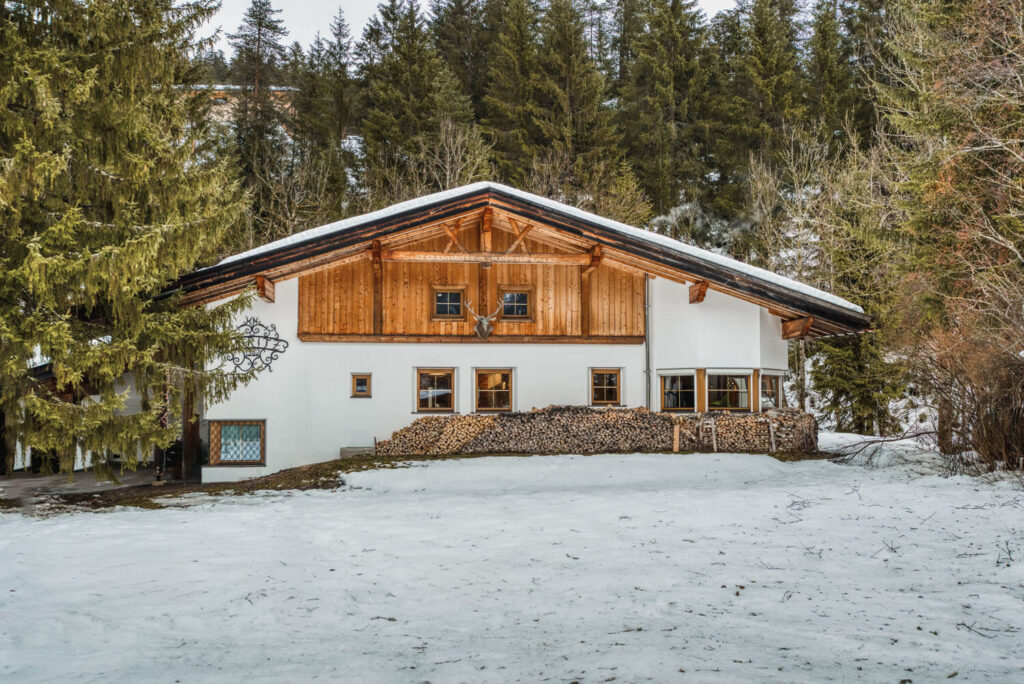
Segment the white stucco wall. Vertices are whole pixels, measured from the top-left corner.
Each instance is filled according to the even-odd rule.
[[[232,466],[204,467],[203,481],[234,480],[337,457],[341,447],[369,446],[415,420],[416,368],[456,368],[456,413],[471,413],[474,409],[473,381],[475,368],[513,368],[513,410],[524,411],[553,404],[589,404],[589,370],[594,367],[621,368],[623,405],[633,407],[647,405],[644,345],[552,344],[502,344],[496,341],[478,344],[354,343],[304,342],[297,339],[298,280],[293,279],[277,283],[274,304],[255,299],[249,313],[265,324],[273,324],[290,347],[253,383],[236,391],[227,402],[207,407],[205,418],[215,420],[266,419],[266,467]],[[689,305],[687,287],[659,278],[651,280],[651,407],[658,409],[658,370],[676,368],[759,368],[785,362],[786,343],[781,340],[781,328],[754,305],[710,290],[703,304]],[[351,398],[351,374],[372,373],[372,398]]]

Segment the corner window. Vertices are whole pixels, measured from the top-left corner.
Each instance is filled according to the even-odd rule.
[[[419,369],[417,373],[417,411],[422,412],[450,412],[454,410],[454,369]]]
[[[760,406],[762,410],[781,407],[781,376],[775,375],[761,375],[760,400]]]
[[[372,379],[370,374],[352,374],[352,383],[351,396],[354,398],[368,398],[372,396]]]
[[[591,403],[595,405],[616,405],[620,403],[621,386],[619,369],[593,369],[591,373]]]
[[[265,420],[252,420],[250,421],[210,421],[210,465],[265,465]]]
[[[512,411],[512,369],[486,370],[476,370],[476,410],[481,412],[498,411]]]
[[[750,410],[750,375],[714,375],[708,374],[707,381],[708,410]]]
[[[465,316],[463,308],[464,304],[464,288],[452,288],[434,287],[432,290],[432,315],[434,319],[449,320],[463,319]]]
[[[661,411],[696,411],[696,390],[695,375],[686,375],[669,375],[661,376],[661,386],[662,392]]]
[[[532,318],[531,303],[531,292],[530,288],[500,288],[500,294],[502,309],[502,319],[515,319],[528,320]]]

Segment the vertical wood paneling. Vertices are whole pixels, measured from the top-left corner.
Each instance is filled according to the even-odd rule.
[[[584,318],[588,319],[590,336],[642,336],[644,332],[644,275],[603,263],[586,276],[590,302],[585,304],[581,268],[556,265],[493,264],[488,270],[476,264],[382,262],[379,285],[375,285],[373,259],[367,258],[299,277],[299,333],[472,336],[473,318],[454,321],[433,319],[433,285],[465,287],[465,297],[479,313],[488,314],[496,309],[501,286],[528,286],[532,288],[532,321],[498,320],[492,337],[530,335],[554,335],[577,336],[584,334]],[[469,252],[480,249],[480,232],[475,224],[466,226],[459,234],[460,242]],[[443,250],[450,241],[443,235],[411,243],[405,248],[417,250]],[[515,238],[507,231],[494,228],[491,237],[493,251],[505,252]],[[551,252],[559,249],[527,238],[523,242],[531,252]],[[380,294],[379,330],[375,330],[375,290]]]

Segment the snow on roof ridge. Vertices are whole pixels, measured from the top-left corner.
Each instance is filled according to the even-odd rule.
[[[858,313],[864,313],[862,307],[830,293],[756,266],[646,230],[588,212],[561,202],[491,181],[482,181],[409,200],[378,210],[309,229],[223,259],[217,265],[224,265],[351,228],[365,223],[384,219],[393,215],[468,195],[484,190],[495,190],[560,212],[591,223],[703,260]]]

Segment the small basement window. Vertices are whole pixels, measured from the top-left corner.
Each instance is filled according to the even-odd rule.
[[[781,391],[781,376],[777,375],[766,375],[762,374],[761,378],[760,397],[760,406],[762,410],[781,407],[783,399]]]
[[[620,401],[620,369],[592,369],[591,374],[591,403],[595,405],[618,405]]]
[[[489,370],[478,369],[476,373],[476,410],[480,412],[511,411],[512,407],[512,369]]]
[[[417,412],[450,412],[454,410],[454,369],[418,369],[417,374]]]
[[[708,374],[707,379],[708,410],[750,410],[750,375],[740,375]]]
[[[351,396],[354,398],[368,398],[372,396],[372,385],[371,374],[352,374],[352,385]]]
[[[434,287],[432,298],[432,315],[435,320],[454,320],[463,319],[465,316],[463,309],[464,303],[464,288],[450,288]]]
[[[531,305],[531,293],[530,288],[501,288],[502,319],[511,319],[528,320],[532,318]]]
[[[210,421],[210,465],[265,465],[265,420],[250,420],[248,421]]]
[[[696,389],[695,376],[691,374],[684,375],[667,375],[661,376],[661,386],[662,392],[661,411],[696,411]]]

